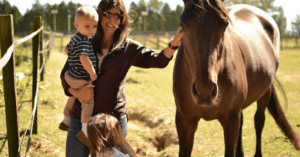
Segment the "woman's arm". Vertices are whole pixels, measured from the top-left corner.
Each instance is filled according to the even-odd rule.
[[[64,91],[67,96],[73,96],[79,99],[85,100],[87,101],[91,99],[92,97],[93,99],[94,93],[89,90],[89,88],[95,87],[93,85],[89,85],[82,87],[84,88],[78,89],[76,90],[69,86],[65,79],[65,72],[66,72],[69,65],[68,62],[66,62],[63,69],[62,68],[61,76],[60,74],[61,81]]]
[[[171,49],[169,46],[165,48],[160,52],[158,52],[133,40],[131,40],[130,45],[128,49],[129,50],[134,53],[134,56],[131,61],[131,64],[138,67],[145,68],[163,68],[167,66],[174,53],[176,50]],[[179,27],[177,31],[176,35],[172,41],[171,40],[171,45],[174,46],[178,46],[182,41],[183,36],[183,32],[181,27]]]
[[[173,46],[180,46],[178,45],[182,43],[183,33],[182,27],[180,26],[177,31],[175,36],[171,42],[169,43]],[[171,59],[171,58],[176,50],[171,49],[168,45],[167,48],[165,48],[163,52],[165,56],[169,59]]]

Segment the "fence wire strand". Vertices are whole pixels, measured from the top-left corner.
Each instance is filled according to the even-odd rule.
[[[5,54],[0,60],[0,69],[2,69],[8,62],[12,55],[13,50],[14,52],[14,47],[18,45],[23,43],[32,38],[36,35],[45,28],[44,27],[43,25],[41,28],[27,36],[21,39],[14,42],[8,49]]]

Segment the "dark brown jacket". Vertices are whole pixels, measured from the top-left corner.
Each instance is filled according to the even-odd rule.
[[[122,114],[127,113],[125,103],[126,105],[125,89],[124,91],[126,79],[125,77],[129,69],[133,65],[138,67],[147,68],[163,68],[167,66],[170,60],[164,56],[163,51],[159,53],[149,48],[144,46],[137,42],[128,38],[126,38],[119,48],[105,56],[101,64],[100,70],[100,74],[98,74],[98,78],[92,83],[95,85],[94,92],[94,110],[93,115],[100,113],[110,113],[116,117],[120,117]],[[72,96],[68,91],[69,87],[64,78],[64,74],[68,66],[67,61],[61,73],[61,79],[62,85],[67,96]],[[72,117],[80,119],[81,115],[81,105],[79,101],[76,101],[72,113]],[[98,71],[98,69],[95,70]]]

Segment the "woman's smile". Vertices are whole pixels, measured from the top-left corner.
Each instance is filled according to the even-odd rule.
[[[120,19],[115,18],[114,16],[110,16],[110,17],[106,15],[103,14],[101,22],[104,32],[108,34],[106,35],[113,35],[115,31],[119,28],[120,23]],[[116,7],[113,8],[109,10],[105,11],[106,12],[105,14],[109,13],[110,14],[120,14],[120,9]]]

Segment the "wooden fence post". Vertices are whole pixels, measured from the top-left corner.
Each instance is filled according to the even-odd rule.
[[[34,109],[35,97],[37,96],[36,94],[38,79],[38,57],[39,47],[40,33],[37,34],[37,35],[32,38],[32,58],[33,62],[32,81],[32,109]],[[40,28],[41,24],[41,18],[40,16],[38,17],[34,17],[34,23],[32,26],[32,32],[34,32]],[[35,134],[37,134],[38,130],[37,132],[38,125],[37,127],[38,121],[37,117],[38,109],[37,107],[36,110],[34,117],[33,123],[33,128],[32,132]]]
[[[298,47],[298,38],[299,37],[295,36],[295,42],[296,46],[294,47]]]
[[[18,114],[16,94],[15,71],[14,67],[15,63],[14,58],[14,53],[12,53],[12,55],[6,66],[4,66],[2,70],[3,78],[4,94],[5,104],[6,122],[7,134],[8,144],[9,156],[11,157],[15,157],[19,156],[18,151],[19,142],[20,134],[19,136],[18,119]],[[14,34],[13,33],[13,16],[11,15],[3,15],[5,16],[0,16],[0,33],[1,53],[1,57],[2,55],[3,57],[7,50],[13,43]]]
[[[63,40],[64,36],[61,36],[61,52],[63,52]]]
[[[40,81],[44,81],[44,76],[45,66],[42,68],[42,67],[44,60],[44,54],[46,53],[42,52],[39,56],[40,56],[40,69],[41,67],[42,69],[40,76]],[[38,34],[40,34],[40,47],[39,45],[40,49],[39,49],[40,51],[44,50],[44,40],[43,31],[42,31]],[[43,26],[43,22],[41,20],[41,26]]]

